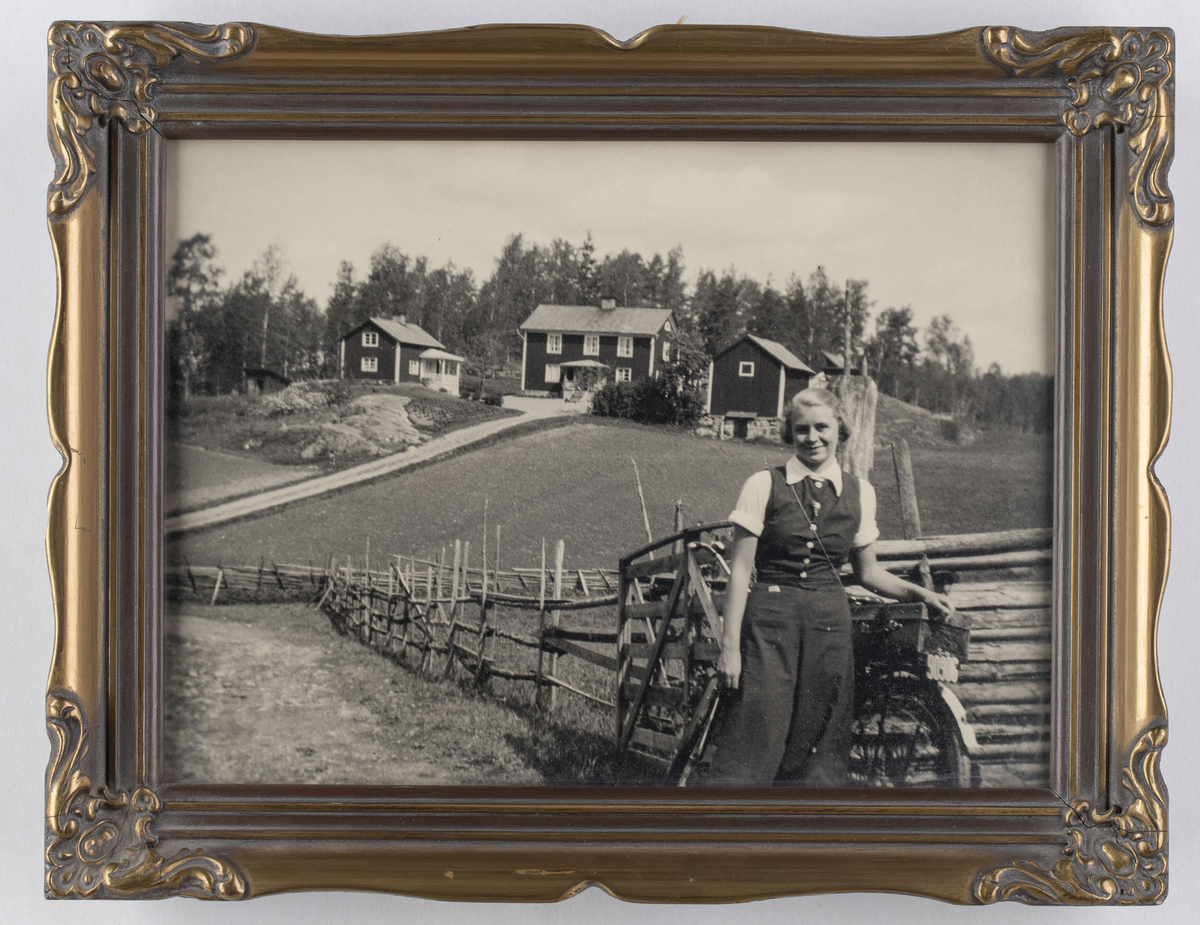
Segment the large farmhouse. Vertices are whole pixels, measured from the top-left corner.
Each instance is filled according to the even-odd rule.
[[[617,308],[613,300],[603,300],[600,307],[540,304],[519,328],[523,338],[522,391],[558,394],[586,379],[589,384],[598,378],[621,382],[634,382],[653,377],[666,365],[676,361],[677,320],[669,309]]]
[[[706,413],[731,421],[732,435],[740,437],[747,436],[749,422],[758,419],[777,419],[782,417],[786,403],[799,391],[807,387],[815,372],[780,343],[746,333],[717,354],[710,364]]]
[[[373,317],[343,335],[340,342],[339,378],[368,379],[394,383],[418,382],[457,394],[463,358],[447,351],[441,343],[417,325],[408,322],[403,314],[388,318]]]

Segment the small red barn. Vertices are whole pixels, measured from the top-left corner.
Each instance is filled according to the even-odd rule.
[[[781,418],[786,404],[797,392],[807,387],[815,372],[780,343],[746,333],[719,353],[710,363],[707,414],[743,421],[755,418]]]

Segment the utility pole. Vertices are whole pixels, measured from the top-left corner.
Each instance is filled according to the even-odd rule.
[[[844,330],[843,377],[849,377],[851,373],[852,348],[851,295],[850,281],[848,278],[845,285],[845,309]]]

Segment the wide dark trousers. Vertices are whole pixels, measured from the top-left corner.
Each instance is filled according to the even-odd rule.
[[[724,718],[715,738],[716,754],[705,782],[720,785],[761,786],[774,783],[837,787],[845,785],[853,719],[854,683],[850,609],[843,589],[813,590],[759,583],[750,592],[741,633],[742,671],[739,690],[725,692]]]

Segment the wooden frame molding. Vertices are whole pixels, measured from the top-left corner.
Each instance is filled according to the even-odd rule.
[[[46,706],[52,754],[47,776],[46,890],[49,897],[194,896],[232,900],[297,889],[368,889],[447,899],[555,901],[594,884],[621,898],[645,901],[729,901],[822,891],[898,891],[956,902],[1157,903],[1167,892],[1166,796],[1158,765],[1167,730],[1154,640],[1169,551],[1169,506],[1152,468],[1169,434],[1170,373],[1162,329],[1162,288],[1175,215],[1167,177],[1173,153],[1173,33],[1163,29],[1025,31],[997,26],[918,38],[846,38],[759,27],[659,26],[623,43],[585,26],[489,26],[429,34],[370,37],[310,36],[254,24],[56,23],[49,32],[49,134],[56,165],[47,211],[58,271],[58,306],[47,375],[52,439],[65,461],[50,490],[47,547],[58,628]],[[162,473],[165,317],[164,156],[173,138],[369,138],[662,139],[1042,142],[1057,148],[1055,533],[1051,787],[1042,790],[793,790],[706,792],[647,788],[309,787],[168,784],[162,776]],[[1001,208],[978,221],[1004,222]]]

